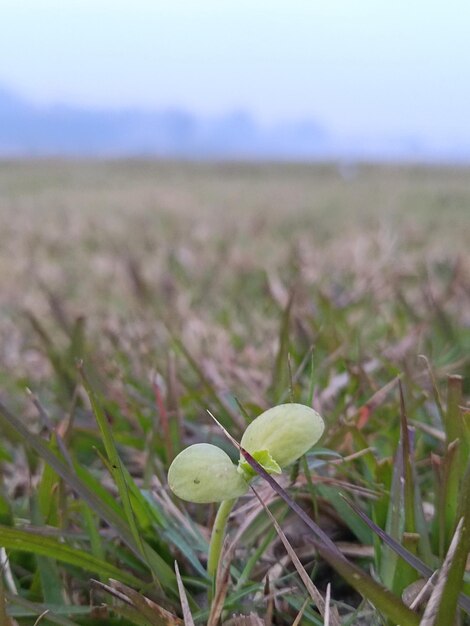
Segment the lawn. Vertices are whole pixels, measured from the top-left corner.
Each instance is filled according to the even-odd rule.
[[[461,626],[470,622],[470,421],[469,417],[470,365],[470,170],[427,166],[168,163],[143,161],[0,162],[0,547],[0,624],[164,625],[229,623],[233,626],[305,624]],[[185,503],[168,489],[167,471],[176,455],[194,442],[219,445],[236,463],[240,453],[222,428],[239,442],[248,424],[269,407],[292,402],[312,406],[325,420],[325,433],[314,447],[280,474],[267,475],[254,463],[255,486],[233,504],[217,573],[207,573],[208,549],[218,505]]]

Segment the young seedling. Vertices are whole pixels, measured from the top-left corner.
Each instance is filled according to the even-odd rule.
[[[237,499],[248,491],[250,483],[257,475],[244,458],[240,457],[238,466],[234,465],[228,455],[218,447],[210,444],[201,443],[186,448],[175,458],[169,469],[168,482],[171,489],[181,499],[196,503],[221,502],[213,527],[209,549],[207,568],[209,576],[213,579],[216,575],[228,518]],[[241,447],[250,453],[257,462],[270,474],[281,474],[283,468],[293,463],[317,443],[324,431],[324,421],[318,413],[305,405],[291,403],[277,406],[266,411],[256,418],[246,429],[241,440]]]

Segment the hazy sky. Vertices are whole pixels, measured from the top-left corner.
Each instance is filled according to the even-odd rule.
[[[313,116],[335,132],[410,133],[434,138],[470,136],[470,4],[466,0],[441,2],[416,0],[289,0],[55,0],[0,0],[0,82],[40,102],[68,102],[82,105],[166,107],[179,106],[203,115],[243,109],[254,114],[260,122]]]

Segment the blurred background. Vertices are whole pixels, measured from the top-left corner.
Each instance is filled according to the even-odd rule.
[[[210,359],[221,371],[216,383],[262,399],[264,392],[252,390],[252,381],[266,389],[279,342],[279,322],[295,291],[291,314],[308,318],[316,330],[303,329],[291,354],[302,354],[326,332],[325,356],[345,342],[356,360],[358,343],[382,354],[370,318],[399,341],[411,331],[410,353],[421,349],[447,367],[458,361],[466,345],[448,334],[448,326],[468,326],[468,232],[470,209],[469,39],[470,9],[465,2],[346,1],[188,0],[0,0],[0,364],[9,385],[21,379],[40,388],[51,379],[51,363],[40,344],[60,342],[77,320],[86,320],[88,334],[109,363],[115,360],[117,345],[109,336],[123,338],[137,330],[144,337],[138,368],[153,368],[164,346],[172,346],[165,329],[154,322],[163,319],[197,359]],[[341,338],[332,313],[317,321],[326,298],[350,316],[363,296],[362,319],[349,320],[357,330]],[[439,320],[446,310],[456,318],[442,325],[442,336],[429,326],[426,347],[421,344],[422,314]],[[403,305],[410,327],[389,327]],[[234,364],[251,373],[241,381],[232,378]],[[136,342],[123,346],[135,356]]]
[[[462,0],[425,2],[325,1],[245,0],[156,1],[148,0],[2,0],[0,23],[0,156],[151,156],[191,159],[308,160],[366,160],[458,163],[470,161],[470,125],[467,117],[470,103],[469,56],[470,7]]]

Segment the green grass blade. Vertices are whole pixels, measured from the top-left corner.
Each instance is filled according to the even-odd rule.
[[[289,366],[288,362],[289,344],[289,332],[291,316],[291,312],[294,299],[295,292],[292,291],[286,306],[282,314],[279,335],[279,344],[272,376],[270,391],[270,396],[274,402],[279,402],[283,395],[289,388]]]
[[[405,524],[404,513],[403,477],[404,473],[403,462],[403,443],[401,438],[395,453],[390,491],[390,495],[388,503],[386,523],[385,527],[389,536],[398,541],[401,539]],[[397,555],[386,546],[378,545],[380,557],[380,574],[381,578],[387,586],[391,587],[395,578],[397,563]]]
[[[117,519],[121,520],[122,523],[125,524],[125,516],[122,509],[116,499],[101,483],[95,476],[95,475],[86,468],[74,461],[73,466],[74,473],[80,480],[88,491],[90,493],[94,494],[106,508],[114,513]]]
[[[413,441],[414,431],[410,429],[405,410],[405,405],[402,385],[401,380],[398,381],[400,397],[401,432],[403,463],[404,513],[404,531],[410,533],[416,533],[415,516],[415,493],[412,468]]]
[[[402,466],[403,472],[399,482],[403,484],[403,534],[401,538],[402,543],[411,553],[416,554],[421,537],[416,531],[416,521],[418,505],[420,501],[418,492],[414,480],[414,440],[415,430],[409,427],[406,411],[402,383],[399,379],[400,413]],[[418,578],[417,572],[406,561],[399,559],[396,563],[392,588],[397,594],[401,595],[405,589]],[[389,548],[384,545],[383,549],[389,551]]]
[[[84,528],[86,531],[90,541],[90,548],[93,555],[100,559],[105,559],[105,553],[100,534],[99,534],[97,521],[93,512],[87,504],[82,501],[81,504],[81,510]]]
[[[118,488],[127,521],[135,543],[140,553],[146,561],[157,579],[165,586],[176,590],[177,586],[175,575],[167,563],[149,546],[145,544],[138,526],[135,513],[132,505],[129,484],[133,481],[126,469],[123,465],[116,448],[109,423],[102,407],[81,368],[80,369],[84,386],[90,400],[103,440],[110,466],[110,470]],[[143,508],[145,517],[146,501],[134,484],[134,500]]]
[[[441,529],[441,534],[439,544],[439,551],[442,559],[449,546],[457,523],[457,511],[459,494],[461,485],[460,462],[460,448],[461,440],[456,439],[448,445],[445,454],[442,465],[442,478],[439,495],[439,503],[440,509],[439,513],[442,517],[443,523]]]
[[[31,519],[33,524],[38,527],[47,524],[51,526],[59,526],[59,488],[60,478],[49,465],[44,464],[41,479],[36,492],[31,499]],[[63,601],[62,588],[62,584],[57,565],[55,560],[39,556],[37,556],[38,570],[41,582],[42,594],[42,599],[48,604],[55,604],[60,605]],[[56,435],[52,433],[49,445],[51,450],[55,453],[59,454]]]
[[[141,586],[141,581],[131,574],[82,550],[69,546],[53,538],[27,531],[0,526],[0,544],[9,550],[15,550],[27,552],[57,560],[97,574],[108,578],[112,577],[135,586]]]
[[[56,604],[60,605],[64,600],[62,593],[62,584],[58,567],[55,559],[37,555],[37,572],[40,578],[42,593],[42,599],[49,604]],[[32,511],[31,515],[32,523],[38,527],[44,525],[44,520],[42,516],[37,503],[37,499],[33,495],[31,506]]]
[[[446,434],[447,448],[443,464],[444,472],[440,495],[444,518],[445,534],[440,541],[441,556],[448,548],[457,524],[457,506],[462,479],[470,453],[466,438],[466,429],[462,411],[460,407],[462,403],[462,377],[454,375],[448,377],[447,398],[447,409],[444,422]]]
[[[458,440],[464,439],[464,426],[460,406],[462,403],[462,394],[463,384],[462,377],[457,375],[448,376],[447,399],[447,410],[445,413],[445,419],[444,423],[448,444],[457,439]]]
[[[459,592],[462,588],[463,582],[468,556],[470,552],[470,461],[462,483],[462,490],[459,505],[459,515],[461,515],[461,532],[450,565],[443,582],[443,589],[436,617],[435,626],[447,626],[452,617],[455,613],[459,597]],[[467,607],[467,611],[470,615],[470,607]]]
[[[346,504],[338,492],[337,488],[327,485],[318,484],[315,488],[319,495],[331,504],[345,524],[358,539],[362,544],[367,545],[371,543],[372,539],[372,534],[367,526],[350,513]]]
[[[83,367],[79,367],[85,389],[90,400],[94,414],[100,430],[103,442],[110,465],[113,478],[116,483],[122,503],[127,521],[135,542],[142,554],[144,554],[144,550],[140,533],[136,521],[135,515],[131,505],[128,488],[121,459],[118,454],[107,418],[101,405],[94,391],[91,387],[83,371]]]
[[[80,617],[89,615],[92,611],[92,607],[82,606],[53,605],[49,604],[32,602],[21,596],[8,593],[6,595],[9,603],[8,614],[16,619],[40,616],[47,610],[47,620],[52,623],[62,626],[80,626],[76,623],[64,616],[66,615],[76,615]]]
[[[7,613],[7,608],[3,582],[3,578],[4,577],[0,576],[0,624],[7,626],[12,626],[12,623]]]
[[[41,479],[39,483],[37,491],[38,511],[44,521],[50,525],[56,525],[58,520],[58,491],[57,489],[60,478],[57,474],[49,465],[45,464],[42,473]],[[52,433],[49,444],[51,451],[57,456],[60,454],[55,433]]]
[[[56,373],[57,378],[60,383],[57,388],[60,395],[64,401],[72,397],[75,384],[75,374],[74,369],[67,360],[66,355],[58,350],[54,344],[51,338],[37,317],[30,311],[26,311],[25,314],[35,332],[41,341],[46,355]]]

